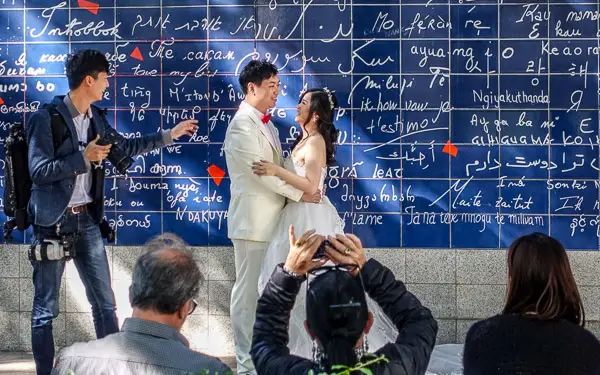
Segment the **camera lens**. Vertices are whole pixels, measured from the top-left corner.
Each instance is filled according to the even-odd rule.
[[[125,157],[117,163],[116,168],[121,174],[125,174],[126,173],[128,168],[130,167],[133,162],[133,160],[129,158]]]

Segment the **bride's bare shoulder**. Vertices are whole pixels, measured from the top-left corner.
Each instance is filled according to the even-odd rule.
[[[311,136],[307,139],[307,144],[310,144],[314,146],[319,145],[325,146],[325,140],[323,136],[320,134],[318,133]]]

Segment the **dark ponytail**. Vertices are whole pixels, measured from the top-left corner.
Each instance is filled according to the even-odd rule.
[[[355,366],[359,359],[356,355],[354,348],[355,345],[346,338],[342,337],[334,337],[329,340],[325,346],[324,353],[326,357],[323,364],[327,372],[332,372],[331,367],[337,365],[342,365],[351,367]]]
[[[343,270],[331,270],[317,276],[308,286],[306,303],[307,321],[308,327],[316,337],[322,345],[323,358],[319,358],[319,364],[324,371],[331,372],[331,367],[338,365],[354,367],[360,359],[355,351],[356,344],[362,336],[368,320],[368,311],[365,292],[359,279],[348,272]]]

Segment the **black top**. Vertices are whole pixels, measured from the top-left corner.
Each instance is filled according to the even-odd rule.
[[[541,321],[534,318],[515,315],[500,315],[475,323],[467,334],[463,356],[464,375],[538,375],[557,375],[600,374],[600,343],[593,334],[578,325],[565,321]]]
[[[376,352],[377,356],[384,355],[390,361],[376,363],[369,368],[373,375],[421,375],[425,373],[436,339],[438,326],[429,309],[421,305],[418,299],[408,291],[403,283],[395,279],[393,273],[374,259],[370,259],[360,272],[368,295],[380,305],[385,313],[393,322],[400,333],[396,341],[385,345]],[[282,268],[278,265],[258,301],[251,353],[257,373],[263,375],[306,375],[311,369],[318,375],[318,366],[310,360],[292,355],[287,347],[288,337],[287,325],[296,297],[301,285],[301,281],[282,272]]]

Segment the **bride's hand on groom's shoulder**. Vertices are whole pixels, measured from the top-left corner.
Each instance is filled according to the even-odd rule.
[[[321,244],[326,239],[321,235],[315,234],[315,230],[310,230],[306,232],[298,239],[296,239],[293,224],[289,228],[289,235],[290,249],[284,267],[285,270],[290,271],[298,275],[304,275],[314,268],[322,265],[329,259],[325,258],[317,260],[313,260],[314,255]]]

